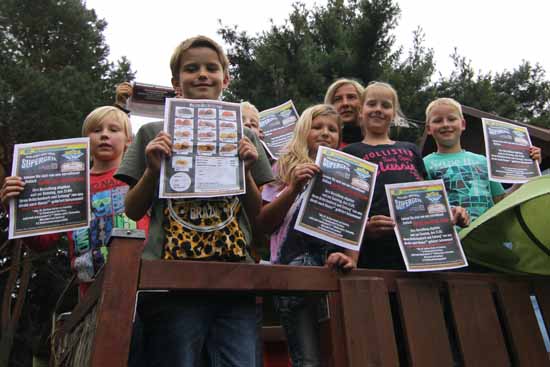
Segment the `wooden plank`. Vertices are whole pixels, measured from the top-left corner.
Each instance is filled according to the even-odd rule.
[[[345,337],[344,324],[342,312],[341,296],[340,293],[334,292],[330,292],[327,297],[328,302],[329,318],[326,323],[321,323],[321,346],[322,360],[327,362],[326,365],[330,367],[343,367],[348,366],[347,351],[345,347]]]
[[[428,367],[452,366],[453,362],[440,296],[440,283],[426,280],[397,279],[397,286],[398,296],[410,361],[410,365]]]
[[[541,313],[543,317],[546,328],[550,335],[550,284],[548,284],[548,281],[542,282],[544,281],[540,281],[535,283],[534,287],[534,291],[540,308]]]
[[[505,342],[494,301],[490,284],[483,282],[456,280],[448,282],[449,294],[459,347],[465,367],[506,366],[511,365]]]
[[[266,265],[219,262],[143,260],[139,289],[175,289],[198,290],[254,291],[258,292],[278,290],[283,291],[338,291],[338,275],[334,272],[325,267],[310,267],[275,265],[270,266]]]
[[[125,367],[127,364],[133,325],[132,322],[136,298],[143,240],[115,239],[110,248],[109,257],[103,272],[102,294],[99,300],[99,305],[97,325],[92,350],[91,367]]]
[[[346,344],[348,355],[348,366],[357,367],[398,366],[399,362],[393,329],[393,325],[387,289],[383,279],[375,278],[349,278],[340,280],[343,319],[345,328]]]
[[[548,358],[532,306],[530,299],[530,291],[528,282],[503,282],[497,282],[497,293],[502,313],[503,320],[507,334],[511,347],[513,365],[529,367],[547,366],[550,364]]]
[[[66,321],[64,321],[60,332],[63,333],[68,333],[84,319],[93,307],[97,302],[101,294],[102,287],[103,281],[103,270],[97,276],[93,283],[89,287],[85,295],[75,307]]]

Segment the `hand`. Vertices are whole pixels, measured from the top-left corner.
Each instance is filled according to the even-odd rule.
[[[357,267],[357,265],[351,257],[340,252],[336,252],[331,254],[330,254],[325,264],[332,270],[341,271],[347,272]]]
[[[382,215],[376,215],[369,218],[367,222],[366,229],[367,236],[371,238],[379,238],[390,233],[393,233],[395,224],[394,220],[390,217]]]
[[[163,159],[171,156],[172,152],[172,140],[170,135],[163,131],[160,131],[155,138],[148,143],[145,149],[145,153],[147,158],[147,166],[152,172],[156,174],[160,172],[161,163]]]
[[[455,206],[457,207],[451,207],[452,217],[453,217],[452,222],[457,225],[461,227],[465,227],[469,225],[470,223],[470,218],[468,213],[466,209],[460,206]]]
[[[252,165],[256,162],[259,156],[256,148],[248,137],[243,137],[240,141],[238,150],[239,156],[244,162],[245,166],[245,170],[248,171]]]
[[[529,154],[532,159],[540,164],[542,161],[542,149],[538,147],[534,146],[531,146],[529,149]]]
[[[129,97],[132,96],[133,92],[133,88],[131,84],[127,82],[122,82],[116,86],[116,90],[115,103],[123,106],[126,105],[126,102]]]
[[[297,165],[293,170],[291,176],[289,185],[289,189],[295,192],[301,192],[303,188],[313,177],[315,175],[321,171],[319,166],[313,163],[303,163]]]
[[[21,177],[15,176],[10,176],[5,178],[4,182],[0,191],[0,197],[2,204],[6,207],[8,206],[10,199],[19,196],[24,189],[25,184]]]

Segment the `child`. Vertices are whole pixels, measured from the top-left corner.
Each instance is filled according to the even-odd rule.
[[[259,125],[260,117],[258,109],[254,105],[246,101],[241,103],[242,110],[243,122],[244,126],[252,130],[260,140],[264,140],[264,134],[262,130]]]
[[[251,228],[248,218],[255,219],[261,207],[261,199],[257,185],[261,185],[272,180],[270,166],[257,138],[249,129],[245,128],[245,137],[239,143],[239,156],[245,164],[247,190],[245,195],[210,199],[166,200],[158,198],[159,175],[161,161],[172,154],[171,136],[162,131],[163,122],[159,121],[142,126],[121,165],[116,177],[130,184],[131,188],[126,198],[126,213],[131,218],[139,218],[151,207],[150,233],[143,255],[144,259],[172,259],[175,252],[183,254],[177,259],[191,259],[233,261],[249,261],[248,250],[251,239]],[[162,295],[152,295],[140,299],[139,309],[147,341],[145,348],[150,364],[156,366],[194,366],[200,363],[202,349],[206,347],[210,363],[239,366],[255,366],[256,317],[254,296],[228,295],[195,295],[170,293]],[[170,62],[173,86],[177,96],[193,99],[218,99],[229,83],[229,63],[222,49],[215,41],[203,36],[197,36],[184,41],[175,49]],[[206,213],[210,216],[199,223],[189,217],[189,213]],[[228,219],[225,213],[234,213]]]
[[[427,174],[430,179],[443,179],[445,184],[449,199],[451,205],[459,205],[466,208],[473,221],[505,196],[505,192],[501,184],[497,182],[489,181],[487,161],[485,156],[462,150],[460,141],[462,132],[467,127],[460,104],[452,98],[440,98],[431,102],[426,109],[426,129],[428,134],[433,136],[437,145],[437,152],[423,158],[427,169]],[[530,147],[530,155],[533,160],[541,161],[541,150],[537,147]],[[520,185],[514,185],[512,190],[516,189]]]
[[[362,142],[349,145],[343,151],[372,162],[378,164],[378,174],[370,210],[370,217],[367,223],[365,234],[358,261],[358,267],[396,269],[404,269],[405,267],[393,229],[395,223],[389,215],[389,209],[385,189],[385,184],[419,181],[424,179],[426,172],[421,156],[417,148],[413,143],[396,141],[392,141],[389,137],[389,131],[391,123],[397,116],[402,116],[399,104],[397,93],[390,84],[379,82],[373,82],[367,86],[362,96],[361,103],[362,107],[361,112],[363,129],[365,136]],[[454,216],[462,225],[466,225],[468,221],[464,208],[454,208]]]
[[[293,137],[288,146],[288,152],[281,157],[274,168],[278,179],[276,183],[265,186],[262,195],[265,203],[257,219],[266,233],[271,233],[271,256],[272,262],[291,265],[322,266],[326,263],[332,267],[340,267],[346,270],[355,267],[354,255],[349,256],[335,250],[333,246],[323,241],[297,231],[293,229],[304,188],[313,176],[321,171],[314,162],[319,145],[338,148],[341,137],[341,120],[335,109],[329,105],[316,105],[305,110],[296,125]],[[320,365],[319,340],[317,309],[320,301],[318,297],[278,297],[276,301],[281,318],[281,322],[286,332],[292,363],[295,367]]]
[[[94,109],[85,119],[82,129],[82,135],[90,138],[90,149],[92,160],[92,166],[90,172],[90,193],[92,216],[89,229],[80,230],[69,233],[69,252],[72,269],[76,272],[82,298],[99,269],[103,266],[107,258],[107,246],[113,228],[136,228],[143,229],[147,232],[149,218],[145,215],[137,219],[137,223],[126,217],[122,204],[128,188],[126,184],[113,178],[114,173],[118,167],[129,144],[132,135],[130,122],[127,115],[117,107],[105,106]],[[9,198],[18,196],[25,186],[21,178],[12,176],[7,178],[2,191],[2,202],[6,203]],[[60,238],[59,234],[34,237],[29,240],[29,245],[36,250],[44,250],[54,245]]]
[[[359,82],[349,79],[339,79],[331,84],[327,90],[324,100],[324,104],[329,104],[333,106],[341,116],[343,122],[341,148],[349,144],[361,141],[363,135],[361,131],[360,120],[361,98],[364,88]]]

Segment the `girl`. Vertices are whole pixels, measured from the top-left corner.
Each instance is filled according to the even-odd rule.
[[[274,167],[274,172],[277,179],[276,183],[267,185],[261,194],[265,204],[260,213],[257,221],[265,233],[271,234],[271,261],[280,264],[312,266],[322,266],[326,264],[331,267],[349,270],[356,266],[353,254],[347,255],[341,252],[335,252],[334,246],[323,241],[294,230],[294,226],[305,186],[315,174],[320,173],[320,168],[313,163],[320,145],[338,148],[341,138],[341,120],[335,109],[329,105],[315,105],[305,110],[296,125],[294,135],[287,148],[287,153],[282,156]],[[320,304],[320,297],[294,297],[276,297],[275,302],[280,314],[282,324],[286,332],[293,367],[320,365],[319,340],[317,309]]]
[[[384,186],[388,184],[417,181],[423,180],[426,175],[426,170],[422,159],[417,147],[413,143],[396,141],[391,140],[389,136],[390,125],[396,117],[403,117],[399,104],[397,93],[390,84],[379,82],[372,82],[366,88],[361,99],[361,105],[362,127],[365,135],[362,142],[352,144],[344,148],[343,151],[374,163],[378,164],[378,174],[370,210],[370,216],[366,229],[358,260],[358,267],[394,269],[405,269],[397,240],[394,234],[394,221],[389,215],[389,209]],[[453,209],[454,219],[459,221],[459,225],[467,225],[469,220],[463,208],[457,207]]]

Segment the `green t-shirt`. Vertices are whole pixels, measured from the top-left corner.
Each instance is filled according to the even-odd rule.
[[[158,185],[153,195],[149,233],[143,254],[143,259],[159,259],[163,258],[165,243],[169,248],[168,254],[179,255],[189,258],[239,260],[239,250],[234,248],[234,244],[249,246],[252,239],[251,227],[241,202],[241,196],[204,199],[167,200],[159,198],[159,190]],[[163,121],[148,123],[141,127],[125,155],[123,161],[114,177],[134,187],[146,169],[145,147],[163,128]],[[271,168],[267,157],[256,135],[246,127],[243,134],[250,139],[257,149],[259,157],[251,168],[251,173],[257,185],[260,186],[273,180]],[[208,237],[215,232],[217,237]]]
[[[504,194],[504,189],[500,183],[488,180],[488,168],[485,156],[462,150],[463,151],[456,153],[433,153],[423,158],[429,179],[441,179],[444,181],[450,204],[456,206],[461,206],[467,209],[472,221],[494,205],[494,197]]]

